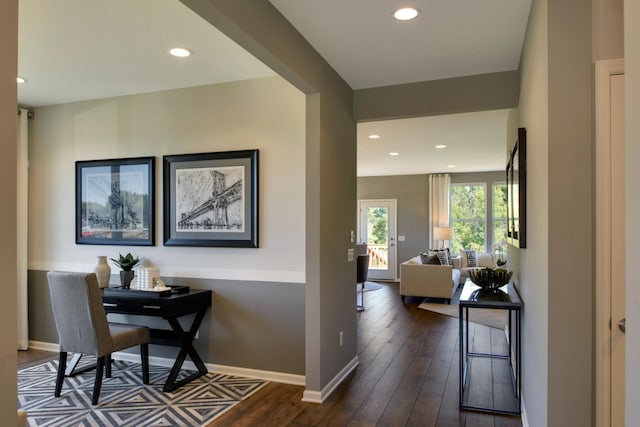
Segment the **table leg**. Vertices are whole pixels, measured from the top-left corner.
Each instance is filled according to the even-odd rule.
[[[169,392],[174,390],[198,377],[204,375],[209,372],[193,346],[193,341],[206,312],[206,309],[198,311],[188,332],[185,332],[181,325],[175,317],[166,318],[176,335],[180,343],[180,351],[176,359],[163,388],[163,392]],[[180,380],[176,381],[187,355],[196,366],[198,372]]]
[[[465,367],[464,362],[464,321],[463,310],[462,306],[459,306],[459,406],[463,406],[464,382],[464,371]]]

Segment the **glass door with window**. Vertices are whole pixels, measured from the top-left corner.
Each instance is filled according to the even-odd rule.
[[[368,279],[395,280],[397,267],[396,225],[396,200],[359,200],[358,241],[367,243],[367,250],[370,257]]]

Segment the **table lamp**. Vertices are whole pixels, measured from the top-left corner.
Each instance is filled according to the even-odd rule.
[[[433,230],[434,236],[434,240],[438,240],[442,241],[442,247],[444,250],[444,242],[445,240],[450,241],[452,238],[453,232],[452,227],[434,227]]]

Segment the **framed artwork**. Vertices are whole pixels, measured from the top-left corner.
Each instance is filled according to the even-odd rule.
[[[163,156],[164,242],[165,246],[197,246],[258,248],[258,150],[235,151]]]
[[[155,163],[154,157],[82,161],[76,161],[76,214],[75,231],[77,244],[108,245],[130,245],[153,246],[155,239],[155,229],[154,225],[155,211],[154,191]]]
[[[508,159],[506,171],[507,187],[507,209],[508,213],[507,222],[507,242],[518,248],[526,248],[526,187],[526,130],[519,127],[517,139]]]

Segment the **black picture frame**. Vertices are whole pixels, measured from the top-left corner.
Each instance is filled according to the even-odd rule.
[[[163,157],[163,200],[164,207],[163,236],[164,246],[189,246],[255,248],[259,247],[258,197],[259,193],[258,149],[247,150],[175,155],[167,155]]]
[[[526,209],[527,188],[526,169],[526,128],[518,128],[517,138],[509,156],[506,169],[507,193],[507,242],[512,245],[519,248],[526,248],[526,236],[527,232]]]
[[[76,161],[75,166],[76,198],[75,239],[77,244],[103,245],[151,246],[155,244],[155,157],[138,157],[134,158]]]

